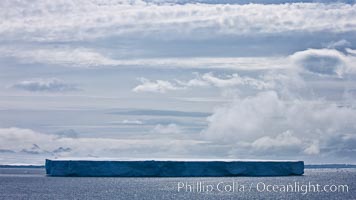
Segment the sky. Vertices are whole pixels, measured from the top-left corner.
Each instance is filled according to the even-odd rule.
[[[356,163],[356,1],[268,0],[145,0],[57,0],[6,0],[0,2],[0,164],[43,164],[45,158],[57,158],[76,157],[85,158],[152,159],[156,158],[223,159],[276,159],[303,160],[307,163]]]

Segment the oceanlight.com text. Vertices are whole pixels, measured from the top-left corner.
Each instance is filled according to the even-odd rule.
[[[257,192],[278,193],[287,192],[307,194],[308,193],[340,193],[349,192],[350,187],[346,184],[322,184],[309,182],[305,183],[298,182],[294,182],[286,184],[279,184],[263,182],[248,183],[244,182],[243,183],[237,182],[213,182],[205,182],[200,181],[196,182],[177,182],[177,191],[180,192],[205,193],[214,192]]]

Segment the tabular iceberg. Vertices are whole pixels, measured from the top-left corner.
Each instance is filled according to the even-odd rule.
[[[163,160],[141,160],[127,161],[105,160],[52,160],[46,159],[46,174],[50,176],[78,176],[93,177],[97,176],[102,177],[210,177],[233,176],[277,176],[300,175],[304,174],[304,161],[244,161],[240,160],[224,161],[211,160],[199,161]]]

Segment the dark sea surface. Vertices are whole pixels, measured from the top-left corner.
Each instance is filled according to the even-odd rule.
[[[182,178],[147,178],[93,177],[47,177],[43,168],[0,168],[0,199],[113,199],[356,199],[356,168],[314,169],[305,169],[305,176],[271,177],[246,177]],[[319,184],[319,193],[317,190],[317,184]],[[289,191],[285,190],[289,187]]]

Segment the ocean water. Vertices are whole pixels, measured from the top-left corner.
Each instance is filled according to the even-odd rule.
[[[0,199],[114,199],[344,199],[356,199],[356,168],[326,169],[306,169],[304,176],[272,177],[231,177],[187,178],[183,177],[179,178],[131,178],[109,177],[47,177],[43,168],[0,168]]]

